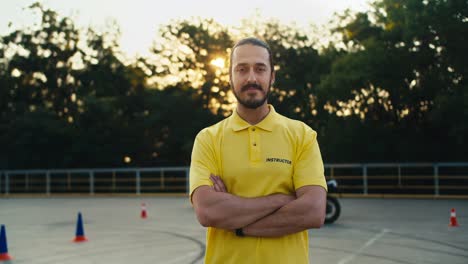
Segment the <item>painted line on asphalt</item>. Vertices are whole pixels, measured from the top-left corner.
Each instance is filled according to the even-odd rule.
[[[389,229],[382,229],[380,233],[377,234],[369,240],[360,248],[355,252],[352,254],[347,256],[339,261],[338,264],[347,264],[359,255],[367,248],[373,244],[384,235],[390,231]]]
[[[186,261],[182,262],[180,261],[184,260],[188,259],[186,258],[192,257],[198,254],[199,253],[195,251],[190,253],[189,253],[178,257],[170,260],[169,262],[165,262],[166,264],[181,263],[187,263]]]

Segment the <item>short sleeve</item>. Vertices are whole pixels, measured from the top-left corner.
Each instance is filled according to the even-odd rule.
[[[212,184],[209,178],[211,173],[216,174],[218,170],[216,168],[216,154],[212,140],[209,134],[206,130],[203,130],[196,136],[192,152],[189,176],[190,194],[190,200],[195,189],[199,187],[204,185],[211,186]]]
[[[317,133],[313,130],[306,126],[302,132],[301,139],[298,140],[298,154],[295,163],[293,179],[295,188],[296,190],[301,187],[308,185],[315,185],[322,186],[326,191],[327,189],[326,181],[324,174],[324,168],[323,161],[321,155],[319,146],[317,140]]]

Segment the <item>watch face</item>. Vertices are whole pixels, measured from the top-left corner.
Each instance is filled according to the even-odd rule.
[[[236,236],[238,236],[243,237],[244,235],[242,228],[239,228],[235,230]]]

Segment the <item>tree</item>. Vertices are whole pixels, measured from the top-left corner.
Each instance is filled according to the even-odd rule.
[[[466,62],[460,59],[466,51],[460,48],[466,44],[466,38],[462,38],[467,32],[466,21],[468,5],[466,1],[426,1],[412,0],[408,1],[384,0],[375,2],[370,13],[359,13],[350,21],[346,21],[335,30],[342,33],[347,52],[333,61],[331,73],[323,78],[320,88],[320,96],[325,102],[325,109],[343,119],[350,119],[360,123],[365,132],[355,137],[356,142],[361,142],[364,146],[375,145],[381,139],[385,138],[386,143],[381,145],[378,157],[371,153],[355,158],[362,160],[431,161],[452,160],[466,157],[461,146],[455,146],[453,137],[447,137],[445,132],[455,126],[458,133],[467,131],[467,126],[452,122],[466,117],[462,107],[467,105],[462,99],[454,100],[455,96],[459,98],[466,98]],[[442,124],[435,118],[440,110],[444,113],[452,125]],[[447,101],[459,101],[459,107],[447,108]],[[355,135],[351,130],[343,135]],[[433,140],[442,136],[442,140]],[[339,140],[339,135],[333,135]]]
[[[319,128],[319,121],[317,117],[319,105],[317,99],[317,92],[316,88],[320,81],[320,76],[328,71],[328,67],[326,61],[321,58],[318,50],[314,48],[315,43],[308,35],[292,25],[281,25],[277,20],[272,20],[262,23],[256,23],[255,34],[266,41],[270,46],[273,52],[274,61],[276,69],[276,78],[269,100],[277,109],[281,113],[291,118],[300,120],[310,125],[315,128]],[[246,24],[244,28],[253,28],[253,25]]]
[[[100,33],[90,30],[78,29],[70,18],[61,16],[52,10],[45,8],[39,3],[30,5],[31,10],[38,12],[41,22],[36,26],[16,30],[1,38],[0,52],[3,56],[0,66],[0,83],[2,84],[0,104],[1,114],[1,132],[0,141],[4,147],[0,153],[5,167],[20,167],[51,166],[55,167],[74,166],[92,166],[96,164],[112,164],[101,160],[113,160],[113,148],[108,149],[104,152],[91,153],[85,150],[91,141],[100,144],[88,137],[83,137],[87,131],[99,126],[104,118],[93,124],[78,122],[87,119],[82,117],[102,113],[99,109],[92,107],[93,102],[100,101],[102,109],[108,109],[121,97],[142,91],[147,77],[136,65],[125,66],[118,58],[117,33],[108,32]],[[116,128],[120,121],[115,119],[111,127]],[[116,142],[115,138],[106,138],[107,141]],[[77,162],[89,159],[85,164]],[[28,155],[24,155],[24,149],[28,150]],[[120,108],[112,111],[121,112]],[[95,139],[100,137],[93,135]]]
[[[195,21],[183,20],[176,23],[172,23],[163,27],[160,33],[162,38],[154,45],[152,50],[154,54],[153,59],[148,63],[148,67],[151,68],[154,75],[153,79],[160,82],[158,86],[163,89],[166,86],[177,86],[183,89],[195,89],[197,94],[201,97],[202,103],[202,107],[210,109],[215,114],[223,115],[231,110],[230,106],[233,102],[229,84],[228,71],[225,65],[233,42],[230,35],[225,27],[210,19],[202,20]],[[172,79],[172,82],[167,82],[168,79]]]

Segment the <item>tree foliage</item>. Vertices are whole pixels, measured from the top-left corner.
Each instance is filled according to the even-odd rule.
[[[320,96],[325,102],[325,107],[331,114],[335,114],[348,122],[360,122],[360,129],[353,128],[345,133],[351,135],[364,149],[379,144],[377,155],[372,151],[356,157],[360,159],[386,161],[427,161],[456,160],[467,157],[461,146],[466,145],[466,141],[461,140],[459,135],[468,133],[466,122],[459,122],[468,118],[466,111],[467,61],[460,58],[466,57],[466,51],[461,48],[468,44],[465,36],[467,32],[468,3],[464,1],[427,1],[411,0],[407,1],[383,0],[374,3],[370,13],[357,13],[353,19],[335,30],[341,33],[348,51],[333,61],[330,74],[324,76],[320,88]],[[331,140],[340,139],[339,135],[329,135]],[[348,148],[352,146],[344,142],[343,146]],[[448,101],[458,104],[449,106]]]
[[[100,33],[90,29],[78,29],[70,19],[34,3],[30,8],[39,14],[40,20],[39,26],[16,30],[1,38],[0,52],[3,59],[0,67],[1,99],[0,143],[3,147],[0,152],[0,165],[5,168],[36,168],[129,166],[149,166],[188,163],[191,145],[196,132],[202,128],[199,122],[212,123],[214,116],[204,109],[193,89],[170,88],[160,91],[147,89],[148,76],[143,58],[128,66],[120,60],[116,33],[112,31]],[[192,122],[193,126],[182,126]]]
[[[233,41],[227,29],[221,25],[212,20],[207,20],[191,21],[183,20],[176,23],[172,23],[162,28],[160,33],[162,38],[152,49],[154,55],[153,64],[150,60],[148,67],[152,69],[156,76],[163,77],[171,76],[175,81],[171,84],[190,89],[195,89],[197,94],[201,97],[203,108],[211,109],[214,114],[221,114],[230,110],[229,106],[233,101],[229,97],[230,89],[227,69],[224,66],[228,57]],[[216,59],[223,65],[215,65]]]
[[[163,27],[155,38],[151,56],[124,62],[118,43],[119,31],[117,24],[100,33],[91,28],[78,28],[73,21],[37,3],[29,6],[40,18],[36,25],[12,31],[0,38],[0,164],[4,168],[38,168],[184,165],[190,163],[190,153],[196,132],[231,114],[235,101],[229,83],[228,63],[232,45],[241,37],[256,36],[270,43],[275,63],[276,77],[269,100],[280,113],[308,124],[317,130],[325,162],[462,161],[467,159],[468,109],[467,68],[468,3],[464,0],[380,0],[374,2],[370,11],[359,13],[346,12],[336,17],[337,23],[328,36],[334,34],[329,46],[318,46],[319,38],[292,25],[284,25],[276,20],[257,17],[247,19],[237,28],[224,26],[211,19],[187,19],[173,22]]]

